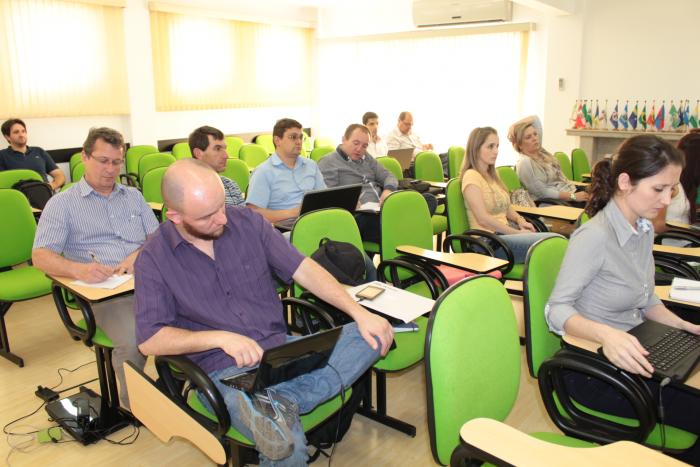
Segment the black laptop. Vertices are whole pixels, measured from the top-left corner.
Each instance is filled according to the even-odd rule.
[[[258,368],[226,378],[219,380],[224,384],[251,394],[262,390],[269,386],[275,385],[325,366],[339,338],[342,328],[337,327],[332,329],[300,338],[276,347],[265,350]]]
[[[305,193],[301,204],[300,215],[316,210],[330,208],[338,208],[345,209],[352,213],[355,211],[362,188],[362,184],[354,184],[331,188],[309,191]],[[297,217],[293,217],[276,222],[274,226],[280,230],[292,230]]]
[[[641,324],[630,330],[628,332],[636,337],[644,348],[649,352],[647,359],[655,369],[654,376],[662,379],[667,377],[680,382],[685,381],[689,376],[700,359],[700,336],[650,320],[646,320]]]

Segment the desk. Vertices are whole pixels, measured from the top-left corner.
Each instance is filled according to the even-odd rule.
[[[666,221],[666,224],[668,227],[686,230],[700,231],[700,227],[693,227],[689,224],[671,221]]]
[[[33,214],[38,214],[42,212],[42,210],[34,207],[31,208]]]
[[[695,310],[700,311],[700,303],[696,303],[677,300],[673,299],[669,295],[671,288],[670,284],[669,286],[656,286],[655,291],[656,295],[663,301],[672,304],[679,304],[684,306]]]
[[[488,256],[475,253],[451,253],[439,252],[408,245],[397,246],[396,251],[407,255],[424,259],[432,263],[440,265],[441,264],[451,266],[460,269],[479,274],[485,274],[506,266],[508,262],[504,260]]]
[[[661,245],[653,244],[653,252],[687,259],[696,260],[700,257],[700,247],[691,247],[687,248],[672,246],[665,245]]]
[[[163,205],[163,203],[151,202],[149,202],[147,203],[152,210],[157,211],[162,211]]]
[[[134,280],[133,278],[118,287],[114,289],[106,289],[82,286],[72,284],[76,280],[70,278],[58,276],[49,276],[54,282],[54,283],[87,301],[91,303],[95,303],[133,292],[134,288]]]
[[[447,187],[448,182],[443,182],[429,181],[425,181],[432,187],[444,189]]]
[[[580,216],[584,209],[561,205],[556,205],[541,207],[526,207],[513,205],[513,208],[519,213],[527,214],[546,217],[562,220],[569,222],[575,222]]]
[[[465,423],[460,430],[461,446],[468,451],[474,451],[475,458],[484,459],[478,454],[485,453],[493,457],[488,460],[499,465],[505,464],[523,467],[550,465],[565,465],[569,467],[609,466],[632,465],[639,467],[654,466],[682,466],[686,464],[654,450],[630,441],[620,441],[602,446],[583,448],[576,448],[558,445],[540,440],[498,421],[484,418],[478,418]]]
[[[586,182],[573,181],[572,179],[571,183],[578,187],[587,187],[591,184],[590,183]]]

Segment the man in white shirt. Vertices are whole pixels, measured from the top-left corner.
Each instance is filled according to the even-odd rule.
[[[370,130],[370,138],[367,150],[368,154],[375,158],[388,155],[388,150],[387,145],[384,141],[378,134],[378,115],[374,112],[368,111],[363,115],[362,120],[363,124]]]
[[[412,132],[413,120],[412,113],[405,111],[400,113],[397,126],[386,136],[385,141],[389,150],[397,149],[414,148],[414,158],[419,152],[423,151],[432,150],[433,148],[432,144],[423,144],[418,136]]]

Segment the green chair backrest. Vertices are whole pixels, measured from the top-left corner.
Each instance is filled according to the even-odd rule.
[[[335,148],[336,144],[329,138],[319,137],[314,139],[314,142],[313,147],[315,148],[320,147],[327,146]]]
[[[550,331],[545,319],[544,310],[553,288],[568,245],[567,239],[560,237],[551,237],[539,241],[530,248],[527,255],[523,280],[524,286],[524,293],[526,348],[528,366],[531,376],[536,377],[541,363],[559,350],[561,346],[560,338]]]
[[[399,255],[396,251],[396,247],[400,245],[410,245],[427,249],[433,249],[433,233],[430,215],[426,201],[420,193],[410,190],[392,192],[385,200],[380,211],[381,235],[381,260],[392,259]]]
[[[461,180],[454,178],[448,182],[446,189],[446,208],[448,223],[448,231],[449,235],[460,234],[470,228],[463,196],[461,189]]]
[[[376,159],[380,164],[399,180],[403,180],[403,172],[400,163],[394,158],[386,156],[383,156]]]
[[[82,161],[76,165],[71,172],[71,181],[74,182],[78,182],[84,175],[86,169],[85,165]]]
[[[225,176],[230,179],[236,182],[242,193],[246,193],[249,183],[250,173],[247,164],[243,161],[239,159],[230,158],[227,159],[226,168],[221,175]]]
[[[78,163],[82,162],[82,152],[77,152],[72,155],[69,161],[69,173],[72,173],[73,169]]]
[[[60,192],[66,191],[69,188],[76,184],[76,182],[71,182],[64,184],[62,188],[61,186]]]
[[[415,175],[417,179],[427,181],[444,182],[444,177],[442,163],[439,157],[435,152],[429,151],[423,151],[416,155],[415,162]]]
[[[31,257],[33,244],[36,228],[36,222],[29,203],[26,197],[20,191],[12,189],[0,189],[0,210],[3,220],[3,226],[0,231],[0,268],[8,267],[28,261]]]
[[[586,153],[581,148],[577,148],[572,151],[572,166],[573,180],[581,182],[583,178],[582,174],[591,172],[591,168]]]
[[[43,181],[43,179],[39,173],[33,170],[25,169],[12,169],[10,170],[6,170],[0,171],[0,189],[11,188],[13,185],[22,180],[32,180]]]
[[[476,276],[450,287],[436,302],[430,315],[425,345],[425,366],[429,429],[433,458],[440,464],[449,465],[452,452],[460,443],[459,430],[464,423],[472,419],[482,417],[503,421],[511,410],[517,397],[520,379],[520,347],[517,326],[511,301],[503,285],[497,279],[487,276]]]
[[[175,144],[172,148],[172,154],[175,158],[177,160],[188,158],[192,158],[192,154],[187,142],[180,142]]]
[[[138,175],[139,185],[143,187],[143,179],[149,171],[159,167],[167,167],[176,161],[175,157],[169,153],[155,153],[151,154],[148,154],[142,157],[139,162]]]
[[[465,154],[465,148],[461,146],[451,146],[448,150],[448,177],[453,178],[458,177],[460,170]]]
[[[313,149],[310,154],[310,158],[316,162],[320,161],[323,157],[332,152],[336,149],[330,146],[321,146]]]
[[[249,143],[242,146],[239,151],[239,156],[242,161],[244,161],[251,170],[258,166],[268,158],[270,154],[261,146],[257,144],[253,143]]]
[[[147,202],[152,202],[163,203],[163,199],[161,191],[161,186],[163,177],[168,167],[157,167],[147,172],[143,179],[142,187],[142,191],[144,198]]]
[[[273,140],[273,134],[263,134],[255,137],[254,143],[255,143],[263,147],[268,155],[270,155],[275,152],[275,148]]]
[[[302,143],[302,148],[301,155],[305,157],[308,157],[311,151],[311,141],[309,136],[306,131],[302,131],[303,138]]]
[[[496,168],[499,177],[504,184],[510,192],[522,188],[522,186],[516,172],[513,167],[509,166],[501,166]]]
[[[139,163],[141,157],[147,154],[157,153],[158,149],[154,146],[150,145],[135,145],[137,146],[132,146],[127,149],[125,157],[126,163],[126,172],[134,175],[138,175]]]
[[[573,180],[573,175],[571,162],[569,159],[568,155],[563,152],[556,152],[554,155],[558,162],[563,173],[569,180]]]
[[[225,141],[227,145],[227,152],[230,158],[239,158],[239,152],[244,143],[243,139],[239,137],[235,136],[226,136]]]

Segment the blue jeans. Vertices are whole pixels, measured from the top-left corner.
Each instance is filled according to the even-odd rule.
[[[515,234],[499,235],[499,237],[512,251],[514,258],[514,263],[517,264],[524,263],[530,246],[543,239],[559,235],[555,233],[545,232],[538,232],[536,233],[529,233]],[[500,249],[496,252],[496,256],[501,259],[507,259],[504,250]]]
[[[347,389],[379,358],[379,350],[373,350],[359,333],[355,322],[344,325],[339,339],[331,355],[327,366],[271,387],[290,401],[297,403],[301,414],[310,412],[317,406],[339,394],[342,386]],[[253,439],[252,434],[239,418],[235,393],[239,391],[223,384],[219,380],[239,373],[251,370],[252,368],[238,368],[233,366],[208,374],[222,395],[230,414],[232,426],[249,439]],[[260,455],[260,465],[280,467],[305,466],[308,458],[305,434],[298,418],[292,427],[294,442],[294,452],[288,457],[274,462]],[[293,340],[299,337],[289,336],[287,340]],[[200,396],[203,403],[208,407],[208,403]]]

